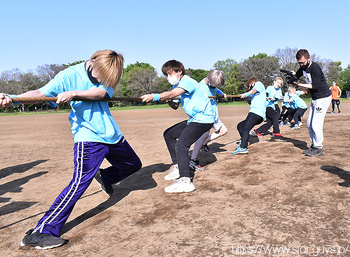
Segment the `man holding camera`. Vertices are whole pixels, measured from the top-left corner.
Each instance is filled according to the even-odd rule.
[[[332,98],[330,89],[328,87],[325,76],[320,67],[317,63],[311,61],[309,53],[306,49],[301,49],[296,53],[296,58],[300,67],[298,71],[293,73],[298,79],[304,75],[307,84],[301,84],[298,82],[291,83],[297,86],[303,87],[309,89],[312,99],[310,107],[307,121],[307,125],[311,142],[312,143],[310,148],[303,152],[310,157],[324,155],[323,146],[323,126],[326,113],[330,105]]]

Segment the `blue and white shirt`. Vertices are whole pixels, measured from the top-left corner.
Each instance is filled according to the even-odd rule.
[[[116,143],[121,140],[123,136],[120,129],[110,112],[107,101],[71,101],[70,104],[72,109],[69,118],[74,142],[81,142],[85,141],[90,142],[95,142],[111,144]],[[55,76],[56,77],[43,87],[39,89],[42,93],[49,97],[56,97],[59,93],[76,90],[86,90],[94,88],[100,88],[106,91],[107,93],[106,97],[112,97],[113,93],[113,89],[100,84],[92,84],[89,79],[85,67],[85,63],[69,67]],[[51,104],[56,105],[56,104],[51,102]]]
[[[266,89],[267,98],[274,99],[272,100],[267,99],[266,102],[266,107],[269,107],[274,109],[275,111],[275,105],[279,103],[278,99],[282,99],[282,92],[280,88],[277,88],[277,89],[273,86],[268,86]]]
[[[292,94],[291,96],[290,94],[290,99],[294,100],[290,103],[290,108],[295,109],[299,109],[297,108],[303,109],[307,109],[308,107],[304,100],[296,94]]]

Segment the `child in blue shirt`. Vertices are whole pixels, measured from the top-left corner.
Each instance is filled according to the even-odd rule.
[[[289,87],[288,92],[290,98],[289,101],[290,107],[294,110],[293,112],[294,126],[290,129],[295,130],[300,129],[301,118],[304,114],[306,111],[308,107],[304,100],[301,98],[300,97],[297,92],[295,87]]]
[[[232,152],[233,155],[238,154],[247,154],[248,152],[247,146],[248,146],[249,133],[252,128],[256,125],[260,124],[265,119],[266,111],[266,91],[264,85],[256,78],[254,77],[249,79],[246,83],[250,91],[241,95],[241,98],[245,98],[251,96],[251,104],[250,109],[248,115],[244,121],[240,122],[237,126],[238,131],[241,137],[241,143],[237,146],[236,150]]]
[[[279,124],[278,120],[280,115],[279,114],[279,110],[278,103],[279,101],[282,97],[282,95],[280,87],[281,87],[283,83],[283,79],[279,77],[275,77],[274,81],[272,86],[268,86],[266,90],[267,95],[266,104],[266,123],[261,126],[257,129],[252,131],[252,135],[254,136],[263,137],[262,133],[266,132],[268,130],[273,126],[273,130],[272,135],[275,137],[283,137],[280,133]]]

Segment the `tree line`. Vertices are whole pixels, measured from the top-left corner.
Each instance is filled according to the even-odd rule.
[[[269,56],[265,53],[259,53],[239,62],[233,59],[229,59],[218,61],[213,65],[213,69],[218,69],[224,72],[225,76],[225,85],[220,88],[223,92],[229,95],[234,95],[242,93],[247,90],[244,83],[251,77],[256,77],[266,86],[271,85],[275,76],[279,76],[285,79],[285,74],[281,73],[279,69],[292,70],[296,71],[299,67],[296,61],[295,56],[298,49],[287,47],[283,49],[277,49],[275,53]],[[155,68],[147,63],[137,62],[127,66],[124,70],[123,76],[113,96],[124,97],[138,97],[144,94],[151,93],[159,93],[170,90],[171,86],[167,81],[165,77],[158,75]],[[20,94],[29,90],[34,90],[43,86],[51,80],[57,73],[66,68],[85,61],[83,60],[72,63],[59,65],[55,64],[38,66],[35,71],[22,72],[21,70],[17,69],[2,72],[0,78],[0,92],[5,92],[11,94]],[[318,63],[321,67],[325,75],[329,87],[334,80],[344,93],[350,90],[350,65],[346,68],[342,70],[340,61],[334,61],[330,59],[322,59],[313,53],[311,60]],[[206,77],[209,70],[188,68],[185,73],[199,82],[199,81]],[[49,108],[48,104],[41,104],[40,109]],[[34,106],[30,106],[26,108],[34,108]]]

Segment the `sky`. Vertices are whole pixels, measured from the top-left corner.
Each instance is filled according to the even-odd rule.
[[[231,59],[240,62],[255,54],[262,53],[273,55],[277,49],[294,48],[303,48],[323,59],[341,61],[343,69],[350,65],[350,20],[349,16],[350,0],[302,0],[289,1],[273,0],[218,0],[214,1],[202,0],[147,1],[137,0],[44,0],[0,0],[1,13],[0,18],[1,29],[0,50],[0,73],[17,68],[24,72],[33,71],[39,66],[47,64],[66,64],[88,59],[96,50],[111,49],[123,54],[126,66],[138,62],[150,63],[160,74],[161,66],[170,59],[175,59],[183,63],[186,68],[211,70],[216,62]]]

